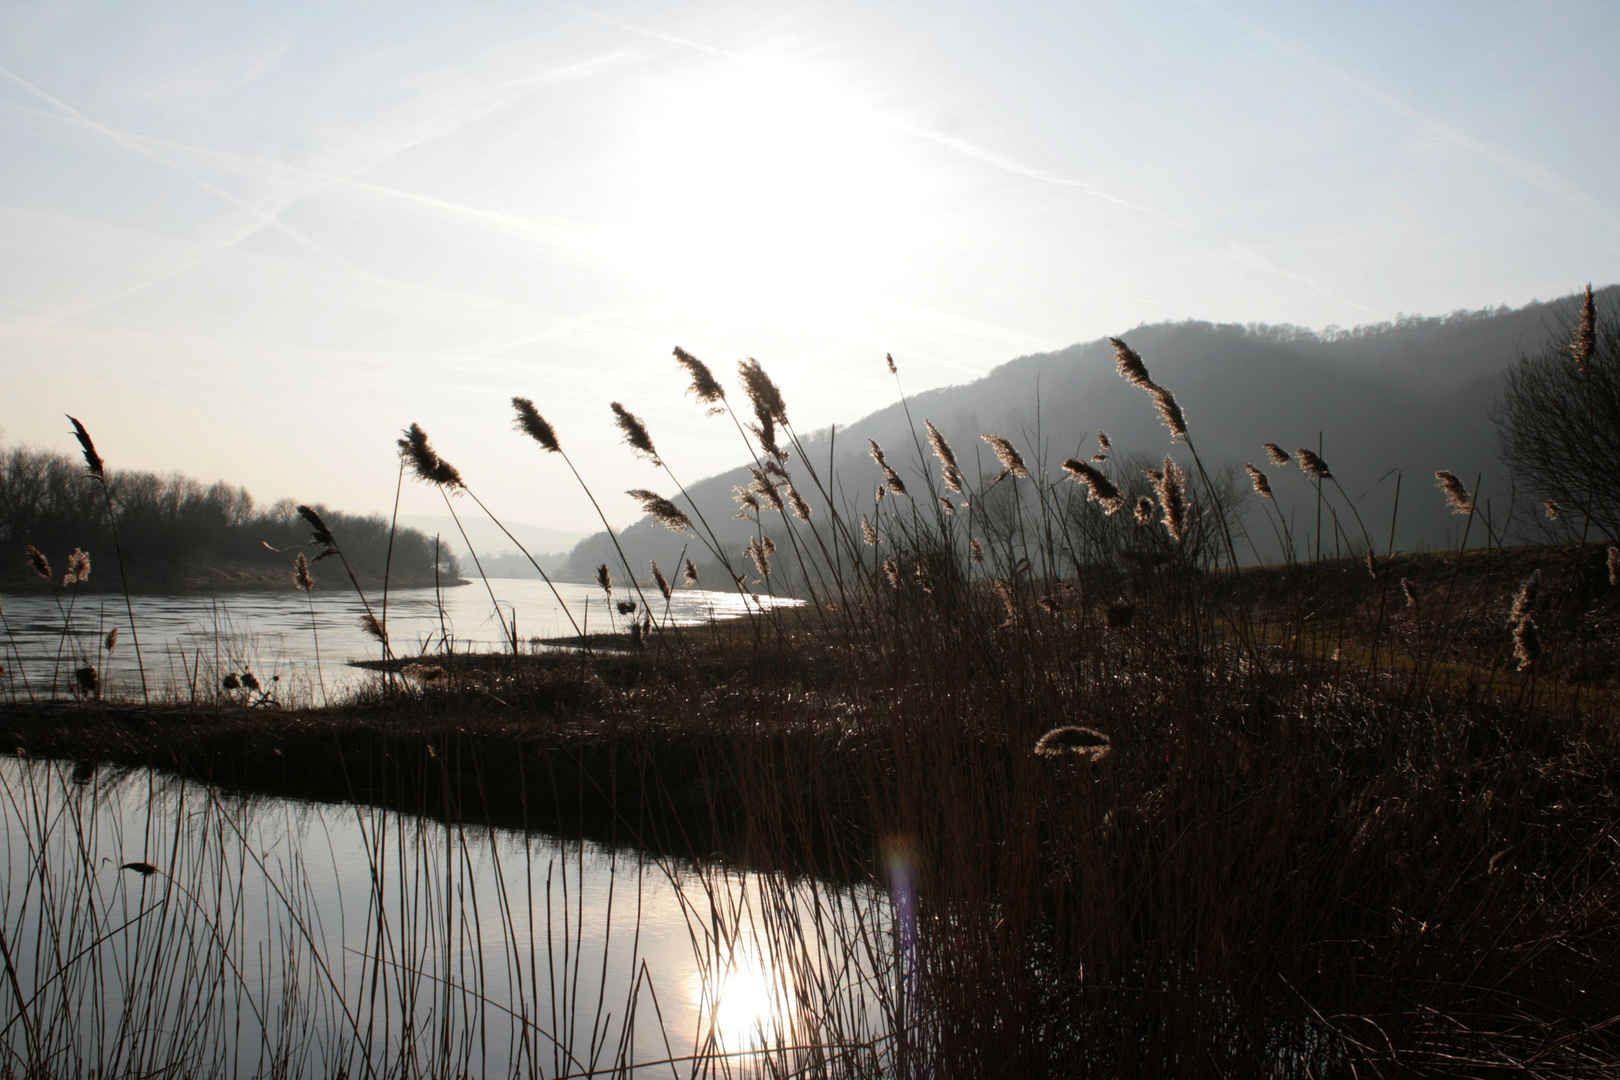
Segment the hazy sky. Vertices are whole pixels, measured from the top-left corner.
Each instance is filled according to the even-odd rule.
[[[881,357],[893,351],[910,390],[964,381],[1006,359],[1169,318],[1345,325],[1551,296],[1620,278],[1619,8],[1613,3],[768,3],[20,3],[0,1],[0,438],[70,449],[65,411],[84,419],[110,463],[244,482],[263,502],[285,495],[365,512],[392,503],[398,429],[417,420],[491,507],[519,521],[584,530],[595,520],[559,462],[510,432],[510,395],[534,397],[618,521],[634,516],[622,488],[669,486],[616,442],[608,401],[642,413],[676,472],[694,480],[740,459],[735,432],[687,400],[669,349],[680,343],[729,379],[742,355],[756,355],[779,382],[800,431],[851,420],[893,399]],[[435,494],[408,488],[407,511],[443,512]]]

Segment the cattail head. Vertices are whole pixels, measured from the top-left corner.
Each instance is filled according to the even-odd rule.
[[[1186,495],[1186,475],[1174,459],[1167,455],[1165,459],[1161,479],[1155,484],[1159,503],[1163,510],[1162,522],[1173,541],[1180,544],[1185,538],[1188,522],[1188,509]]]
[[[885,358],[888,370],[891,375],[897,375],[897,369],[892,354],[886,354]]]
[[[1121,338],[1109,338],[1116,351],[1116,364],[1119,375],[1137,387],[1150,390],[1154,385],[1140,355],[1130,348]]]
[[[1170,390],[1164,387],[1156,385],[1150,389],[1150,393],[1164,425],[1172,431],[1173,439],[1187,439],[1188,431],[1183,412]]]
[[[618,402],[612,402],[610,406],[615,418],[615,423],[623,434],[623,441],[639,455],[644,457],[656,466],[663,466],[643,421],[627,410]]]
[[[553,427],[539,414],[532,400],[518,396],[511,398],[516,414],[516,426],[518,430],[532,438],[548,452],[561,452],[559,443]]]
[[[670,601],[672,594],[672,588],[667,578],[655,561],[651,561],[651,570],[656,586],[666,602]]]
[[[48,581],[53,578],[52,570],[49,562],[41,551],[29,543],[25,548],[25,553],[28,561],[35,574],[39,577]]]
[[[640,502],[644,513],[648,514],[671,531],[680,532],[691,530],[691,522],[687,515],[671,501],[651,491],[643,489],[632,489],[626,493]]]
[[[1030,475],[1022,457],[1007,439],[999,434],[988,433],[981,436],[984,441],[989,444],[1004,469],[1020,479],[1029,479]]]
[[[369,612],[360,616],[359,624],[362,631],[380,643],[387,645],[387,635],[382,625],[376,617]]]
[[[683,586],[696,586],[699,582],[699,572],[697,567],[692,559],[689,557],[685,559],[685,564],[683,582]]]
[[[297,512],[312,528],[311,545],[321,545],[333,552],[337,549],[335,539],[318,512],[309,506],[303,505],[297,505]]]
[[[1366,553],[1366,565],[1370,576],[1376,581],[1379,575],[1378,570],[1378,564],[1374,552],[1370,546]]]
[[[1283,466],[1288,464],[1290,460],[1289,456],[1277,443],[1264,443],[1263,448],[1269,462],[1274,466]]]
[[[1607,559],[1610,586],[1620,586],[1620,547],[1611,545],[1608,549]]]
[[[420,480],[444,488],[454,489],[465,486],[462,478],[454,466],[440,458],[432,447],[424,430],[414,422],[396,442],[400,453]]]
[[[904,579],[898,564],[893,558],[885,559],[882,566],[883,572],[890,586],[898,591],[904,584]]]
[[[1514,596],[1506,625],[1511,628],[1530,617],[1541,588],[1541,571],[1537,569],[1523,581]]]
[[[1302,471],[1310,478],[1318,481],[1332,479],[1332,475],[1325,461],[1313,451],[1305,448],[1298,448],[1296,452],[1296,457]]]
[[[1457,476],[1448,470],[1439,470],[1435,474],[1439,487],[1444,493],[1453,512],[1457,514],[1472,514],[1475,509],[1475,502]]]
[[[1152,523],[1156,512],[1156,505],[1153,499],[1147,496],[1140,496],[1137,501],[1134,511],[1135,519],[1139,525],[1148,525]]]
[[[761,427],[769,422],[786,426],[788,422],[785,405],[779,390],[755,358],[748,358],[738,364],[739,375]]]
[[[95,696],[99,691],[99,676],[97,670],[94,666],[87,665],[75,668],[74,673],[77,689],[84,696]]]
[[[119,628],[115,626],[106,635],[104,641],[104,648],[110,653],[116,648],[119,638]]]
[[[76,581],[81,582],[86,581],[90,575],[91,569],[91,562],[88,553],[76,547],[68,559],[68,571]]]
[[[1076,481],[1085,485],[1088,491],[1088,500],[1095,500],[1099,502],[1107,515],[1111,515],[1125,506],[1125,499],[1111,480],[1093,465],[1073,459],[1067,459],[1062,466]]]
[[[1572,356],[1583,373],[1587,372],[1596,344],[1596,314],[1593,293],[1590,283],[1585,288],[1581,317],[1577,326],[1571,349]]]
[[[298,553],[295,560],[295,572],[294,577],[295,587],[307,593],[312,590],[314,584],[310,574],[308,561],[303,553]]]
[[[691,385],[688,390],[700,403],[713,406],[709,412],[720,412],[719,404],[725,401],[725,390],[705,364],[678,346],[674,348],[674,358],[686,371],[691,379]]]
[[[983,547],[979,540],[975,538],[969,538],[968,543],[971,563],[980,564],[984,561],[984,552]]]
[[[1058,757],[1068,754],[1083,757],[1093,762],[1100,761],[1111,752],[1111,739],[1105,734],[1087,727],[1075,726],[1054,728],[1040,737],[1033,750],[1037,755],[1047,757]]]
[[[1245,468],[1252,481],[1254,489],[1262,497],[1275,500],[1268,478],[1252,463],[1245,463]]]
[[[1534,667],[1541,660],[1542,648],[1538,626],[1533,618],[1527,617],[1517,623],[1512,630],[1515,645],[1514,656],[1519,662],[1518,667],[1520,671],[1526,671]]]
[[[1544,501],[1544,506],[1546,515],[1549,520],[1557,521],[1561,519],[1561,505],[1555,500],[1548,499]]]
[[[595,581],[607,596],[611,597],[613,589],[611,573],[606,563],[599,565],[595,573]]]
[[[629,615],[634,613],[638,606],[636,602],[632,600],[622,599],[615,602],[616,609],[620,615]]]
[[[90,474],[105,481],[105,468],[103,459],[98,455],[88,432],[82,423],[71,416],[67,416],[73,426],[75,436],[81,447],[87,468]]]
[[[930,421],[925,419],[930,444],[941,464],[943,480],[947,488],[958,493],[962,493],[964,479],[953,450],[940,432]]]

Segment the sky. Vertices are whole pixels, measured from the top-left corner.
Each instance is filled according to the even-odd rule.
[[[244,483],[262,503],[285,497],[368,513],[393,508],[399,430],[415,421],[502,517],[570,531],[595,528],[595,512],[561,462],[511,431],[510,396],[534,398],[617,526],[639,516],[623,489],[670,485],[617,441],[610,400],[644,417],[665,459],[687,483],[740,462],[737,433],[690,400],[670,352],[680,344],[732,382],[739,358],[756,356],[779,383],[798,431],[854,420],[895,400],[882,356],[893,353],[908,392],[968,381],[1007,359],[1170,319],[1346,326],[1555,296],[1620,279],[1620,154],[1612,110],[1620,95],[1620,12],[1613,3],[866,2],[378,3],[0,3],[0,440],[73,450],[65,412],[84,420],[109,464]],[[406,482],[404,513],[443,513],[437,492]]]

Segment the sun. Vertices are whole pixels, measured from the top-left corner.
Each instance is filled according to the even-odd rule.
[[[727,58],[661,86],[635,154],[639,193],[634,242],[659,266],[700,291],[724,290],[736,302],[760,304],[790,296],[797,303],[874,288],[893,268],[896,255],[910,247],[921,226],[919,205],[930,180],[900,127],[837,74],[783,53],[764,51]]]

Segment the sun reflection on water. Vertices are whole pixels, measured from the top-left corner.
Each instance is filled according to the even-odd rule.
[[[696,994],[704,1037],[720,1052],[734,1053],[766,1050],[774,1047],[791,1045],[798,1005],[795,994],[776,966],[754,948],[739,946],[728,961],[696,976]]]

